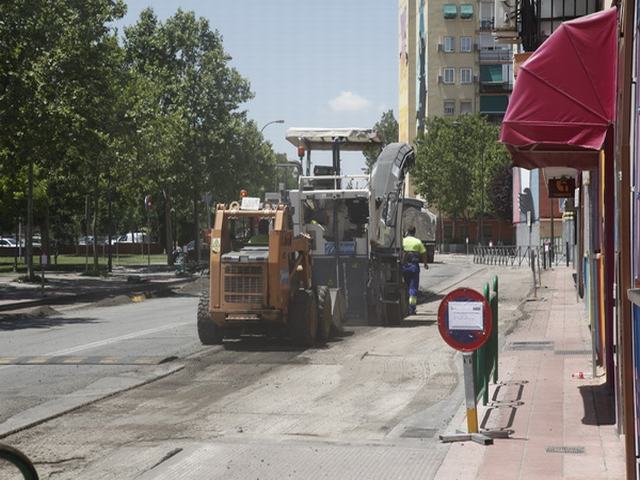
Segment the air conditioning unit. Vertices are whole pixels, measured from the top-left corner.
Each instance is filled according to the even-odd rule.
[[[444,48],[443,43],[441,42],[439,43],[438,43],[437,47],[437,51],[439,52],[443,52]]]
[[[475,74],[477,75],[473,75],[473,83],[478,83],[479,81],[479,75]]]
[[[438,83],[441,84],[443,83],[443,77],[440,73],[440,75],[438,75]]]
[[[517,9],[518,0],[495,0],[495,17],[494,30],[498,32],[516,31]]]

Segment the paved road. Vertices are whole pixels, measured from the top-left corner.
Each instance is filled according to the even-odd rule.
[[[346,336],[333,340],[327,347],[300,351],[285,343],[254,338],[205,349],[198,344],[193,327],[196,299],[185,297],[158,299],[138,304],[100,309],[87,309],[62,316],[57,323],[12,330],[2,340],[7,355],[64,355],[102,357],[150,357],[179,356],[184,369],[161,380],[85,407],[6,438],[35,458],[44,477],[55,472],[57,478],[218,478],[432,478],[448,448],[435,441],[438,432],[445,428],[460,405],[459,366],[454,354],[438,337],[434,313],[439,297],[458,281],[479,288],[488,277],[486,268],[453,257],[423,273],[423,285],[430,290],[421,314],[394,328],[351,327]],[[119,382],[103,382],[106,377],[126,378],[163,366],[69,365],[0,366],[0,381],[14,386],[0,398],[3,417],[8,406],[15,414],[23,397],[26,405],[42,402],[50,394],[67,400],[97,383],[100,388],[112,388]],[[525,278],[526,272],[504,272],[515,279]]]
[[[0,391],[0,424],[17,413],[88,387],[99,381],[104,385],[104,378],[126,377],[130,372],[146,368],[151,369],[172,356],[185,357],[202,347],[194,335],[194,312],[197,301],[194,297],[185,296],[158,299],[137,304],[130,304],[106,308],[89,308],[43,318],[18,318],[0,322],[0,382],[4,387]],[[5,364],[17,362],[29,364],[25,365]],[[142,368],[139,363],[148,364]]]

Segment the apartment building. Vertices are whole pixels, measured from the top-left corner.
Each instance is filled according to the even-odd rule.
[[[424,61],[426,81],[418,87],[426,90],[425,94],[417,97],[425,99],[426,105],[424,111],[426,116],[451,116],[469,113],[482,113],[492,121],[499,122],[504,114],[512,86],[512,46],[496,43],[492,34],[494,22],[494,1],[448,0],[430,0],[420,2],[418,20],[424,22],[425,55],[417,59],[419,68]]]

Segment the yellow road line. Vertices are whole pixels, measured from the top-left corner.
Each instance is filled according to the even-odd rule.
[[[112,356],[110,357],[104,357],[99,360],[98,363],[103,364],[115,364],[120,362],[122,357],[116,357]]]
[[[42,356],[36,356],[30,358],[24,362],[22,363],[27,364],[43,364],[47,363],[50,357]]]

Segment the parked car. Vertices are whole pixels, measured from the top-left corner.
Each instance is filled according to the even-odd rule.
[[[14,239],[8,238],[0,238],[0,247],[5,248],[13,248],[17,247],[17,246]]]
[[[94,240],[93,236],[89,235],[87,236],[85,236],[79,237],[78,241],[78,245],[84,246],[85,245],[92,245],[94,241]]]

